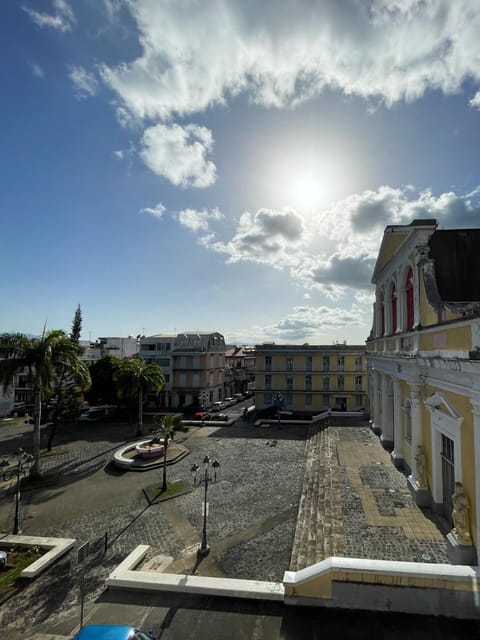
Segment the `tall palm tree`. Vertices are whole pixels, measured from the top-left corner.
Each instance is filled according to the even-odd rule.
[[[118,394],[119,398],[127,398],[131,401],[136,397],[138,404],[138,411],[137,434],[141,434],[143,427],[143,393],[152,389],[157,396],[165,385],[165,379],[161,369],[157,364],[149,363],[137,358],[129,360],[123,360],[114,375],[115,380],[118,386]]]
[[[167,490],[167,476],[166,471],[167,463],[167,451],[170,439],[173,439],[177,431],[182,432],[187,432],[188,428],[182,421],[182,416],[178,415],[168,415],[161,417],[154,416],[154,423],[157,428],[156,432],[154,434],[154,438],[158,438],[163,440],[164,449],[163,464],[163,477],[162,492]]]
[[[88,377],[88,371],[85,366],[80,360],[77,347],[63,331],[57,330],[44,332],[40,338],[33,338],[20,334],[3,334],[0,338],[0,352],[4,358],[0,360],[0,381],[5,390],[12,385],[16,374],[26,368],[30,379],[33,383],[34,395],[33,465],[30,471],[30,476],[40,476],[40,431],[42,399],[47,398],[51,395],[55,387],[58,371],[62,368],[67,372],[80,371]]]

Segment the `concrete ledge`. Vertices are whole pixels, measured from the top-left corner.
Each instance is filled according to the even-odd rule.
[[[169,591],[229,597],[283,601],[284,597],[284,586],[280,583],[224,578],[205,577],[175,574],[169,574],[152,571],[136,571],[132,569],[139,564],[149,549],[149,545],[139,545],[107,578],[106,583],[109,588],[134,589],[152,591]]]
[[[21,572],[20,576],[24,578],[34,578],[44,571],[72,548],[76,541],[75,539],[42,537],[37,536],[7,535],[0,539],[0,547],[8,547],[12,546],[21,547],[37,547],[48,550],[43,556],[27,567]]]

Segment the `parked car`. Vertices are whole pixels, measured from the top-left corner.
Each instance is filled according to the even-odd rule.
[[[210,410],[212,412],[217,412],[222,411],[225,407],[225,406],[224,402],[220,401],[215,401],[217,402],[214,402]]]
[[[223,402],[226,407],[236,404],[236,399],[233,397],[227,397],[229,398],[225,398]]]
[[[215,413],[213,414],[209,414],[209,418],[208,419],[212,421],[228,421],[229,417],[227,414],[221,413]]]
[[[246,390],[243,394],[244,398],[250,398],[254,396],[255,395],[254,391],[250,390]]]
[[[195,403],[193,404],[186,405],[182,407],[181,407],[180,411],[186,416],[190,415],[194,415],[199,412],[203,412],[206,411],[206,406],[203,404]]]
[[[105,406],[92,407],[80,415],[79,420],[81,422],[97,422],[102,420],[112,415],[117,408],[113,405],[103,405]]]
[[[101,624],[103,625],[89,625],[85,626],[73,636],[72,640],[155,640],[151,632],[148,633],[136,628],[127,626],[119,625]]]
[[[237,393],[233,396],[237,403],[240,402],[242,402],[244,399],[244,395],[241,393]]]

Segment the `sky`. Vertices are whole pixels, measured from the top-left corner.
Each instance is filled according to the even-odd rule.
[[[480,3],[474,0],[88,0],[3,0],[0,4],[0,188],[2,296],[0,306],[0,332],[41,333],[44,326],[69,331],[77,304],[82,305],[83,338],[218,330],[230,344],[281,343],[304,344],[363,343],[371,330],[373,296],[372,273],[386,224],[409,224],[414,218],[437,218],[440,229],[480,226]]]

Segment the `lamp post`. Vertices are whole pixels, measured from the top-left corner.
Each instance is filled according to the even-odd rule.
[[[209,554],[210,549],[207,542],[207,527],[208,505],[207,499],[208,493],[208,487],[210,479],[208,474],[210,466],[210,459],[207,454],[203,460],[204,470],[204,490],[203,513],[203,517],[202,540],[201,545],[197,552],[199,557],[204,557]],[[221,464],[216,460],[213,461],[212,466],[214,473],[214,479],[216,482],[217,472]]]
[[[33,456],[27,453],[21,448],[16,452],[17,463],[16,480],[15,505],[15,512],[14,519],[13,534],[15,535],[19,533],[19,514],[20,496],[21,498],[20,489],[20,475],[24,470],[24,465],[33,460]]]

